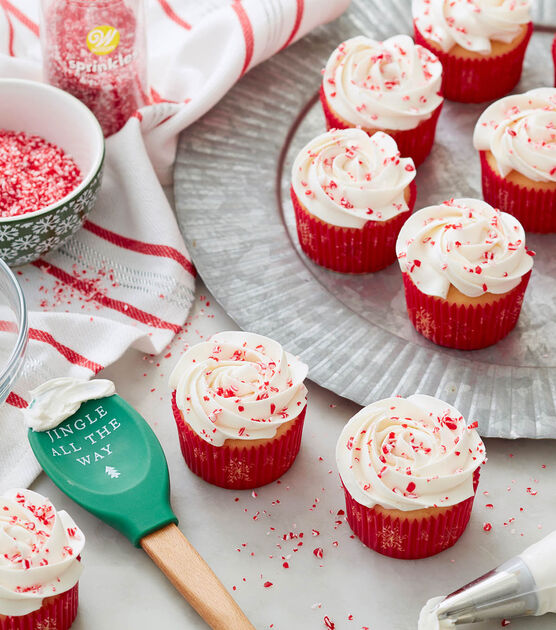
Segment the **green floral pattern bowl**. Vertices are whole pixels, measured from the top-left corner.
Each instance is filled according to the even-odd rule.
[[[56,203],[34,212],[13,217],[0,217],[0,257],[12,267],[33,261],[62,244],[78,230],[95,204],[102,178],[104,155],[104,137],[99,124],[90,110],[77,99],[63,91],[48,85],[32,81],[11,79],[0,79],[0,128],[40,136],[60,147],[75,160],[83,175],[83,181],[68,195]]]

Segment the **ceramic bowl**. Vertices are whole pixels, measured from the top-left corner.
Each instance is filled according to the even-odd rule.
[[[25,300],[21,289],[15,277],[8,266],[0,258],[0,404],[6,399],[18,375],[23,362],[28,338],[28,326]]]
[[[0,218],[0,257],[10,266],[31,262],[61,245],[79,229],[94,206],[101,181],[104,157],[104,138],[100,125],[90,110],[76,98],[57,88],[34,81],[11,79],[0,79],[0,129],[27,133],[40,136],[60,147],[75,160],[83,176],[83,181],[70,193],[60,201],[33,212],[13,217]]]

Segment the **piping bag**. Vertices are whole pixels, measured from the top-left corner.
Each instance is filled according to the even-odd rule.
[[[115,393],[114,383],[100,379],[89,381],[70,378],[59,378],[51,380],[32,391],[33,401],[24,413],[29,430],[28,438],[35,455],[45,472],[58,487],[78,504],[125,535],[134,545],[143,549],[176,588],[213,630],[254,630],[253,626],[215,575],[177,527],[177,520],[169,501],[169,475],[166,460],[160,443],[148,424],[133,407]]]
[[[538,616],[550,612],[556,612],[556,530],[513,558],[447,596],[430,600],[420,613],[418,630],[442,630],[460,625],[502,618],[509,619],[522,616]]]

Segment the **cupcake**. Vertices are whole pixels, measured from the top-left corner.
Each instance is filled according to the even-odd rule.
[[[291,196],[295,212],[299,241],[304,252],[315,262],[334,271],[349,273],[362,273],[378,271],[395,262],[395,242],[400,229],[414,207],[416,192],[414,181],[416,173],[413,161],[409,158],[401,158],[395,140],[380,131],[370,137],[360,129],[351,128],[340,130],[335,129],[316,137],[304,147],[295,159],[292,170]]]
[[[533,30],[530,14],[530,0],[426,0],[412,0],[415,40],[439,57],[443,67],[443,77],[442,90],[445,97],[451,100],[463,102],[481,102],[499,98],[512,90],[520,79],[525,52]]]
[[[399,35],[380,42],[361,36],[355,37],[340,44],[330,57],[324,70],[320,95],[328,129],[339,128],[361,127],[369,135],[382,131],[393,137],[397,144],[401,155],[411,157],[417,167],[427,157],[433,145],[436,126],[443,101],[440,91],[442,75],[442,67],[435,55],[418,45],[407,35]]]
[[[492,104],[483,112],[476,125],[473,138],[474,146],[480,153],[483,196],[487,202],[515,216],[521,223],[526,231],[539,232],[556,232],[556,88],[538,88],[525,93],[506,97]]]
[[[85,541],[82,533],[65,511],[57,511],[48,499],[33,491],[22,489],[13,489],[0,494],[0,630],[40,630],[50,628],[58,630],[67,630],[72,624],[77,614],[78,600],[78,581],[82,571],[80,556]]]
[[[532,253],[525,246],[525,234],[521,225],[513,216],[495,209],[483,201],[463,197],[419,210],[409,218],[400,231],[396,246],[396,250],[403,276],[408,315],[416,330],[428,339],[439,345],[465,350],[479,349],[494,344],[507,335],[516,325],[533,264]]]
[[[221,487],[233,489],[253,488],[270,483],[285,473],[292,465],[299,451],[305,415],[307,390],[304,383],[308,367],[295,357],[284,351],[279,343],[261,335],[236,331],[217,333],[207,341],[191,347],[183,356],[171,374],[170,385],[173,390],[173,407],[182,453],[189,468],[204,480]]]
[[[410,559],[431,556],[453,545],[464,531],[468,523],[479,478],[479,467],[485,460],[485,447],[473,426],[468,426],[461,414],[449,404],[427,395],[413,395],[406,398],[392,397],[370,404],[350,419],[340,435],[336,450],[337,463],[345,495],[347,520],[353,531],[365,545],[387,556]]]

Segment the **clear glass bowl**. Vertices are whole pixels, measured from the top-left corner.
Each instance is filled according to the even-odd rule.
[[[9,394],[22,366],[27,345],[28,337],[28,324],[26,304],[21,288],[10,268],[0,258],[0,404],[4,402]]]

